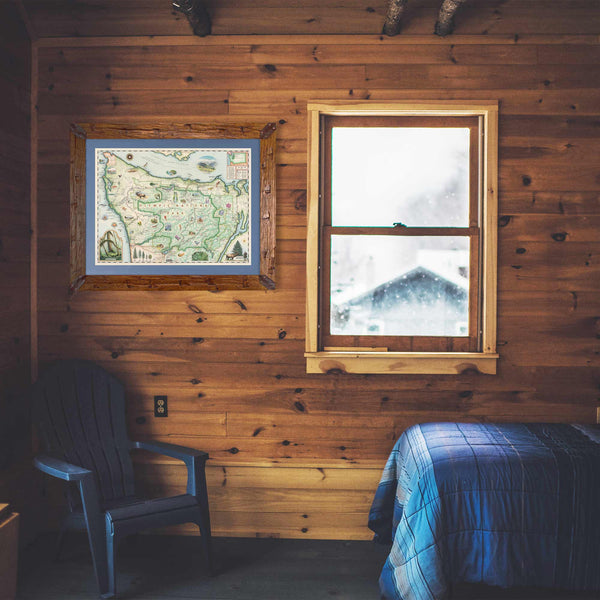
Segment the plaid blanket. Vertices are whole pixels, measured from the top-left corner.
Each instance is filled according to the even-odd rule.
[[[370,511],[369,525],[378,541],[393,543],[380,578],[381,593],[389,600],[440,600],[447,598],[454,583],[482,583],[501,586],[533,586],[592,591],[600,588],[600,427],[562,424],[502,424],[427,423],[410,427],[397,441],[387,462]]]

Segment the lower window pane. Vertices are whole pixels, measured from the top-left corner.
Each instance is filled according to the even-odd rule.
[[[381,336],[433,336],[468,337],[469,308],[469,237],[350,236],[332,235],[331,240],[331,294],[330,335]]]

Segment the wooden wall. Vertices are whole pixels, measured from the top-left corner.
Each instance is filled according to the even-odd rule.
[[[367,539],[366,514],[384,462],[397,436],[412,422],[436,420],[533,420],[594,422],[599,398],[600,232],[600,43],[587,27],[599,17],[598,10],[560,20],[557,10],[531,35],[456,35],[444,40],[428,34],[385,39],[378,36],[253,36],[59,39],[39,41],[39,345],[42,364],[63,357],[84,357],[100,363],[123,380],[129,391],[128,417],[132,436],[192,445],[210,452],[209,482],[215,534],[222,535]],[[306,203],[306,102],[314,100],[414,100],[447,98],[500,100],[499,375],[415,376],[305,375],[304,338]],[[84,292],[68,299],[69,123],[81,121],[125,122],[136,119],[167,124],[170,120],[279,121],[277,164],[277,290],[269,292]],[[141,456],[137,464],[142,484],[155,491],[173,491],[185,481],[183,467]],[[153,395],[169,396],[169,418],[153,418]]]
[[[24,496],[22,490],[23,460],[30,455],[31,445],[29,407],[26,391],[30,380],[30,198],[29,168],[30,127],[29,123],[30,101],[30,40],[14,3],[2,2],[0,8],[0,283],[0,502],[11,502],[21,511]]]
[[[389,0],[203,0],[212,20],[213,35],[266,34],[381,34]],[[173,10],[171,2],[162,0],[130,1],[112,0],[19,0],[25,5],[31,17],[32,24],[39,37],[136,36],[163,36],[190,35],[190,28],[185,16]],[[596,0],[474,0],[470,0],[457,12],[455,33],[460,35],[537,34],[597,34],[600,29],[600,16]],[[441,0],[408,0],[401,35],[430,35],[433,31]]]

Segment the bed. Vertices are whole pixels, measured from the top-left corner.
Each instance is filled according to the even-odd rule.
[[[557,424],[501,424],[429,423],[409,427],[397,441],[388,460],[370,510],[369,525],[378,541],[391,543],[391,549],[382,571],[379,582],[383,597],[389,600],[442,600],[449,597],[453,585],[460,583],[481,583],[500,586],[529,586],[588,591],[600,590],[600,426]]]

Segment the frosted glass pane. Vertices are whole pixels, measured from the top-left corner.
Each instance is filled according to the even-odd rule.
[[[469,223],[469,142],[470,130],[466,128],[420,128],[398,127],[366,128],[333,127],[332,132],[332,225],[337,226],[381,226],[390,227],[399,222],[409,226],[445,226],[466,227]]]
[[[340,236],[335,234],[331,239],[331,306],[330,329],[332,335],[450,336],[457,337],[468,336],[469,260],[469,237]]]

